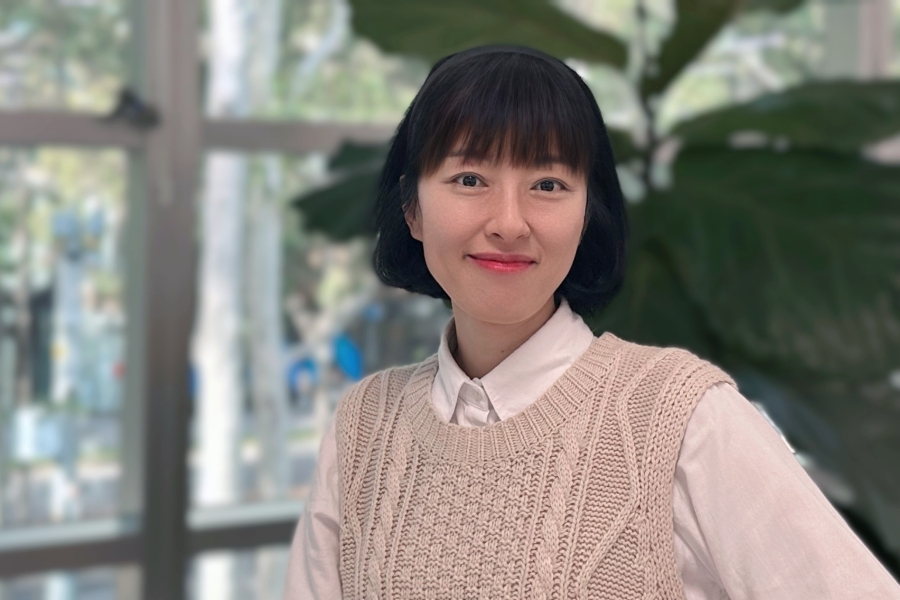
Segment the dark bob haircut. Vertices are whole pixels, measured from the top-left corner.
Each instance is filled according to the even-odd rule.
[[[571,268],[554,295],[556,302],[564,296],[573,311],[584,318],[597,313],[610,302],[622,286],[626,258],[627,220],[613,152],[599,107],[585,82],[562,61],[531,48],[519,46],[482,46],[447,56],[434,65],[396,130],[380,179],[374,215],[377,238],[372,260],[376,275],[384,284],[446,300],[450,298],[427,269],[422,243],[412,237],[404,216],[417,203],[417,180],[434,172],[458,143],[465,160],[507,159],[513,166],[542,166],[554,155],[576,173],[587,175],[587,198],[585,228]]]

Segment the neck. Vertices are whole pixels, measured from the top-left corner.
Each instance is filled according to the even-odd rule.
[[[457,345],[450,348],[454,358],[461,370],[470,378],[480,378],[485,376],[524,343],[551,318],[557,308],[553,296],[538,311],[524,321],[509,324],[484,321],[475,318],[453,306]]]

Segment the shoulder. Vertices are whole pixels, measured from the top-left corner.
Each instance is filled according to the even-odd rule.
[[[634,384],[662,388],[660,391],[672,393],[681,392],[698,397],[709,388],[719,383],[727,383],[737,388],[737,384],[727,372],[711,360],[700,356],[691,350],[677,346],[668,346],[638,343],[620,338],[611,333],[606,333],[610,338],[610,344],[615,350],[617,372]]]
[[[384,386],[395,387],[399,385],[401,387],[407,383],[413,374],[425,361],[406,365],[389,367],[369,374],[350,386],[343,394],[338,403],[338,410],[349,405],[360,402],[364,398],[380,392]]]
[[[665,355],[670,355],[685,360],[693,359],[698,360],[705,360],[690,350],[686,348],[678,346],[670,346],[636,342],[618,336],[611,332],[606,332],[599,337],[610,339],[610,345],[615,348],[617,352],[630,358],[635,359],[640,358],[649,359],[655,356],[658,358]]]
[[[429,359],[420,363],[391,367],[377,371],[367,375],[346,390],[338,401],[334,417],[335,437],[337,452],[341,466],[341,477],[353,477],[360,465],[365,463],[364,455],[371,450],[371,442],[383,431],[385,422],[394,412],[395,404],[401,401],[403,389],[417,369]]]
[[[391,403],[398,400],[403,388],[417,370],[428,361],[435,360],[435,355],[421,362],[385,368],[367,375],[349,387],[342,395],[337,404],[335,418],[339,436],[358,426],[361,421],[377,420],[376,412],[382,412]]]

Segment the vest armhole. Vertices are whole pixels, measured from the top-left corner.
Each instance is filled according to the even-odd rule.
[[[337,404],[334,417],[338,467],[339,471],[339,498],[344,498],[347,477],[352,475],[349,468],[353,461],[353,457],[348,456],[348,441],[357,439],[360,423],[362,406],[365,398],[371,395],[373,388],[376,398],[389,369],[385,369],[368,375],[358,382],[354,384],[342,395]]]
[[[395,382],[407,379],[419,364],[389,367],[370,374],[352,386],[339,400],[335,411],[338,465],[339,469],[339,491],[341,499],[348,499],[346,486],[358,476],[353,469],[353,465],[365,463],[369,442],[383,406],[372,406],[373,402],[378,402],[392,387]]]
[[[678,349],[675,370],[670,384],[673,389],[682,390],[687,396],[674,406],[670,407],[669,419],[657,424],[656,431],[647,433],[658,439],[677,440],[673,445],[655,449],[658,454],[653,462],[663,471],[650,478],[657,483],[648,489],[649,496],[646,500],[650,505],[651,527],[657,537],[659,555],[655,558],[663,568],[662,572],[668,574],[669,581],[656,580],[656,584],[670,589],[675,587],[684,599],[684,583],[677,569],[674,553],[674,510],[673,505],[674,477],[681,446],[689,419],[699,401],[712,386],[723,381],[737,387],[736,383],[726,372],[713,363],[685,349]]]

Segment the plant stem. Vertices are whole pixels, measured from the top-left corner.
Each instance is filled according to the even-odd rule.
[[[652,184],[651,177],[655,152],[659,142],[656,134],[654,125],[656,116],[653,107],[651,106],[648,98],[641,96],[641,105],[644,111],[646,123],[647,139],[646,145],[642,151],[643,161],[644,166],[641,177],[647,191],[649,192]]]
[[[654,108],[650,103],[650,99],[644,94],[642,82],[648,80],[649,71],[648,66],[651,62],[650,52],[647,37],[647,30],[648,14],[645,4],[645,0],[636,0],[636,12],[637,22],[636,35],[641,57],[641,62],[638,79],[638,95],[643,113],[646,130],[646,138],[644,147],[641,152],[643,166],[640,178],[645,187],[645,191],[649,192],[652,184],[651,178],[653,158],[658,142],[654,126],[656,116]]]

